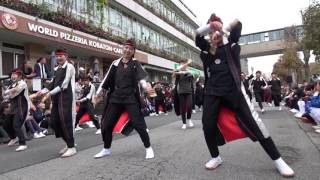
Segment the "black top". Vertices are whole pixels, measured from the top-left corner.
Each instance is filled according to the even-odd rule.
[[[209,68],[209,72],[210,76],[208,80],[208,84],[209,85],[205,86],[204,93],[208,95],[208,94],[213,95],[222,96],[226,94],[231,92],[236,89],[236,85],[235,84],[230,70],[228,65],[226,52],[224,48],[226,47],[222,46],[221,46],[217,48],[216,53],[215,55],[209,54],[209,64],[208,62]]]
[[[192,92],[192,88],[193,78],[192,74],[187,72],[186,74],[179,74],[176,76],[177,84],[177,90],[178,94],[191,94]]]
[[[116,71],[114,92],[111,93],[110,102],[113,103],[134,103],[138,102],[138,100],[135,96],[137,88],[137,82],[143,79],[147,76],[147,74],[144,70],[141,65],[138,61],[134,62],[133,60],[130,60],[127,64],[125,69],[125,66],[121,59],[116,70]]]
[[[237,44],[241,35],[242,23],[238,22],[231,31],[227,42],[224,41],[224,45],[221,46],[216,49],[216,53],[213,55],[210,51],[211,44],[202,36],[198,35],[196,37],[196,44],[201,50],[200,57],[203,62],[205,81],[204,95],[215,95],[220,96],[228,94],[232,91],[236,90],[240,91],[241,89],[240,82],[241,84],[240,75],[241,70],[240,61],[240,53],[241,47]]]
[[[247,93],[249,90],[249,82],[254,76],[251,74],[249,77],[243,80],[243,84],[246,91]]]
[[[253,87],[253,91],[256,93],[261,92],[263,91],[263,87],[267,85],[266,84],[265,81],[261,78],[257,78],[253,80],[251,84]]]
[[[155,91],[157,95],[155,98],[156,101],[164,101],[165,98],[162,87],[157,87],[156,86]]]
[[[68,69],[68,65],[64,67],[58,67],[56,71],[55,72],[55,76],[49,88],[51,90],[58,86],[60,86],[61,89],[62,87],[62,85],[66,77],[67,73],[67,71],[70,71],[70,69]],[[71,81],[69,81],[67,88],[64,90],[60,90],[62,91],[52,96],[53,105],[54,104],[59,102],[59,97],[61,100],[62,98],[65,103],[67,102],[72,103],[73,97],[73,93],[71,83]]]
[[[270,85],[271,85],[271,93],[274,95],[280,95],[281,93],[281,83],[279,79],[273,79],[267,83]]]

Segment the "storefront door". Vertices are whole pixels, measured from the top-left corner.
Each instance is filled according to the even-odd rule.
[[[22,66],[25,59],[24,50],[12,48],[4,47],[5,46],[0,46],[0,64],[1,66],[0,71],[0,75],[9,75],[13,68],[17,68]]]

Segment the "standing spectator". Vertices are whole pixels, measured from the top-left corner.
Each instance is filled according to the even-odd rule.
[[[32,79],[35,75],[33,72],[32,65],[31,67],[31,62],[30,60],[26,60],[23,64],[21,68],[20,69],[24,77],[28,79]]]
[[[273,72],[272,74],[272,78],[269,82],[268,84],[271,86],[271,95],[274,102],[274,105],[277,107],[279,107],[279,111],[282,110],[280,105],[281,99],[281,82],[279,78],[277,77],[276,73]]]
[[[265,112],[265,111],[262,104],[264,92],[264,90],[267,84],[263,78],[261,76],[261,71],[257,71],[256,74],[256,78],[252,81],[251,85],[253,86],[254,95],[255,95],[256,102],[258,102],[260,108],[262,113]]]
[[[160,82],[157,82],[157,83],[154,88],[157,95],[155,98],[155,104],[156,116],[160,115],[159,114],[159,110],[160,106],[162,107],[163,111],[166,114],[164,115],[168,115],[167,112],[165,104],[165,97],[163,89]]]
[[[51,78],[51,76],[48,65],[47,66],[46,58],[42,57],[38,59],[37,62],[34,67],[35,77],[37,77],[43,79],[47,79]]]
[[[100,81],[100,76],[99,78],[100,74],[99,72],[95,72],[93,78],[93,83],[99,83]]]
[[[252,99],[252,94],[249,87],[250,85],[249,81],[253,78],[254,78],[253,74],[251,74],[248,78],[247,76],[243,71],[241,74],[241,79],[243,83],[246,93],[248,96],[250,100],[251,103]]]
[[[196,83],[195,98],[195,106],[196,104],[201,112],[201,108],[203,104],[204,88],[204,86],[202,82],[203,81],[199,81]]]

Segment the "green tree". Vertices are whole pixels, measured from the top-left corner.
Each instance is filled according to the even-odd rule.
[[[306,49],[312,50],[312,53],[316,56],[316,60],[319,61],[320,59],[320,33],[319,29],[320,25],[320,3],[317,1],[313,1],[305,10],[301,12],[302,14],[302,19],[304,31],[303,45],[307,48]]]
[[[100,12],[100,21],[99,25],[101,29],[102,28],[105,20],[105,16],[104,9],[107,4],[108,4],[108,0],[96,0],[97,4],[96,6],[98,11]]]

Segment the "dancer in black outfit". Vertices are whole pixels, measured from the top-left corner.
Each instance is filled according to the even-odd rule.
[[[150,94],[153,91],[150,84],[148,85],[144,79],[147,75],[138,60],[134,58],[135,48],[134,40],[129,39],[124,43],[123,50],[123,56],[112,63],[97,92],[98,96],[104,91],[108,91],[108,96],[106,108],[102,117],[102,135],[104,143],[104,148],[93,157],[98,158],[110,155],[111,153],[110,149],[112,141],[112,132],[121,114],[125,111],[127,111],[129,115],[129,123],[138,133],[146,149],[146,159],[154,158],[154,153],[152,147],[151,149],[150,141],[145,121],[140,109],[140,100],[139,83],[142,88]]]
[[[201,50],[200,56],[203,62],[205,75],[204,108],[202,120],[205,139],[211,155],[212,159],[205,165],[207,169],[215,169],[223,162],[219,154],[218,145],[223,145],[228,137],[233,132],[224,133],[220,125],[227,124],[229,120],[219,119],[219,127],[218,122],[219,112],[225,107],[235,114],[235,123],[229,128],[235,131],[239,129],[253,140],[259,141],[263,148],[274,162],[281,175],[291,178],[294,174],[293,170],[283,161],[275,145],[262,121],[252,107],[248,97],[245,93],[240,77],[240,47],[237,43],[241,35],[242,25],[240,21],[236,20],[232,23],[228,29],[230,33],[229,37],[223,36],[222,29],[222,22],[220,18],[212,14],[208,22],[209,25],[205,28],[201,28],[197,30],[196,40],[196,44]],[[209,33],[210,43],[203,37],[208,31],[212,33]]]
[[[262,104],[264,95],[264,89],[266,88],[267,84],[265,80],[261,77],[261,71],[257,71],[256,74],[256,78],[254,78],[251,84],[253,88],[254,93],[256,102],[258,102],[260,108],[262,113],[266,112],[265,111]]]
[[[74,139],[74,127],[76,110],[75,93],[74,89],[75,87],[75,69],[73,65],[67,61],[68,55],[65,50],[57,49],[55,53],[57,60],[58,65],[55,69],[55,74],[53,79],[49,87],[50,92],[43,97],[42,102],[43,104],[50,96],[52,100],[51,118],[50,119],[53,128],[55,132],[55,136],[64,140],[67,146],[58,152],[60,153],[62,158],[73,156],[77,153],[75,146]]]

